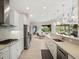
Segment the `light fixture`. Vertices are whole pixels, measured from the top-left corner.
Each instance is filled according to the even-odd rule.
[[[27,10],[30,10],[30,7],[26,7]]]
[[[16,30],[10,32],[14,34],[16,33],[16,34],[20,32]]]
[[[71,18],[73,18],[77,19],[79,17],[75,16],[71,16]]]
[[[59,22],[57,22],[57,25],[61,25],[61,23]]]
[[[47,9],[46,5],[45,7],[44,5],[43,9]]]
[[[31,17],[34,15],[30,14],[30,18]]]

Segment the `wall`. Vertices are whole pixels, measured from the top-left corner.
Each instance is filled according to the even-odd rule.
[[[53,21],[49,20],[51,21],[39,22],[31,22],[31,27],[36,26],[37,26],[37,30],[40,31],[41,30],[41,26],[44,25],[49,25],[50,23],[51,27],[51,31],[52,33],[56,33],[56,25]],[[31,30],[32,32],[32,29]]]

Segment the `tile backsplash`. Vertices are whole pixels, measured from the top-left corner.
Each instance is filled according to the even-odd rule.
[[[7,39],[18,39],[19,37],[19,31],[13,30],[0,29],[0,41]]]

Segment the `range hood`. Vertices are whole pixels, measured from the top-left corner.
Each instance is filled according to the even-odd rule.
[[[16,27],[9,22],[11,22],[10,15],[10,11],[9,0],[1,0],[0,3],[0,27]]]

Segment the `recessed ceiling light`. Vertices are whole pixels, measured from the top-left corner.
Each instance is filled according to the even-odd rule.
[[[34,15],[30,14],[30,18],[31,17]]]
[[[30,7],[26,7],[27,10],[30,10]]]
[[[62,23],[58,22],[57,21],[57,25],[60,25]]]
[[[46,5],[45,7],[44,5],[43,9],[47,9]]]

